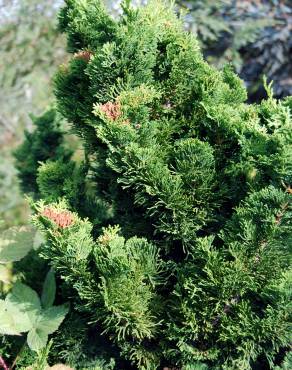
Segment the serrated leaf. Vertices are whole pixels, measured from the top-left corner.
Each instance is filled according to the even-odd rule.
[[[60,306],[54,306],[49,308],[45,310],[41,313],[41,316],[37,323],[37,327],[38,329],[43,331],[47,334],[51,334],[57,330],[68,312],[68,307],[64,306],[66,305],[62,305]]]
[[[48,339],[48,335],[51,334],[57,330],[64,319],[68,311],[68,309],[65,305],[59,306],[51,307],[41,313],[38,318],[33,329],[29,331],[27,338],[27,342],[29,346],[32,350],[37,351],[45,347],[47,343]]]
[[[34,329],[30,330],[27,336],[27,343],[30,348],[35,351],[38,351],[46,346],[48,339],[48,333],[47,335],[44,331],[37,329],[39,328],[32,328]]]
[[[32,289],[28,286],[24,284],[17,282],[13,287],[11,292],[6,298],[6,300],[8,300],[12,303],[18,306],[22,311],[37,310],[41,310],[41,303],[37,293]]]
[[[0,262],[5,263],[17,261],[21,260],[31,249],[33,245],[34,233],[30,228],[26,227],[13,227],[1,233],[0,240]]]
[[[32,320],[32,313],[30,312],[22,311],[20,307],[10,302],[7,299],[5,300],[6,304],[7,310],[12,317],[14,325],[15,330],[22,333],[28,331],[32,328],[35,321],[35,316]]]
[[[46,276],[43,287],[41,299],[41,302],[44,309],[51,307],[53,305],[55,298],[56,290],[56,286],[55,275],[53,269],[50,269]]]
[[[20,335],[20,333],[25,332],[31,329],[33,325],[29,317],[26,312],[22,312],[18,307],[14,305],[10,302],[5,300],[6,301],[0,300],[0,333],[8,335]]]
[[[4,335],[20,335],[20,332],[16,330],[12,316],[8,311],[7,308],[6,303],[4,300],[0,300],[0,333]]]

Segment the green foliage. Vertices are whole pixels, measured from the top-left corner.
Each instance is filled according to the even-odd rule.
[[[1,144],[6,142],[4,138],[8,133],[20,135],[19,128],[30,127],[28,113],[33,112],[37,114],[41,113],[52,98],[52,87],[49,81],[56,67],[65,60],[64,40],[56,28],[56,14],[62,2],[58,0],[53,0],[49,2],[45,0],[17,0],[12,2],[8,1],[1,2],[1,18],[0,31],[1,49],[0,53],[1,59],[1,71],[0,82],[2,94],[0,100],[1,108],[0,123],[0,133],[5,135],[0,140]]]
[[[97,334],[96,328],[90,329],[87,323],[88,317],[71,309],[69,313],[60,327],[54,335],[48,358],[50,363],[52,364],[61,362],[67,364],[74,369],[94,369],[111,370],[115,368],[115,361],[113,357],[117,358],[118,354],[111,344],[103,337]]]
[[[42,305],[44,308],[48,308],[52,306],[54,302],[56,293],[56,284],[54,270],[50,269],[45,279],[42,293],[41,300]]]
[[[40,192],[40,196],[49,199],[53,202],[60,197],[65,196],[66,192],[70,192],[70,188],[71,182],[69,182],[69,187],[65,182],[70,179],[74,169],[74,165],[73,161],[68,164],[61,161],[48,161],[38,168],[38,172],[37,181]]]
[[[23,128],[31,130],[32,126],[29,114],[40,114],[52,100],[53,96],[50,80],[57,66],[65,60],[64,39],[56,29],[57,21],[56,14],[63,0],[16,0],[10,1],[2,0],[0,8],[0,41],[1,45],[0,56],[0,65],[1,73],[0,80],[1,92],[0,103],[1,107],[0,122],[0,217],[5,220],[6,227],[25,224],[29,215],[27,204],[23,200],[19,189],[12,151],[23,137]]]
[[[289,370],[291,368],[292,362],[292,353],[290,353],[292,352],[288,353],[284,359],[284,360],[281,365],[282,366],[279,366],[275,367],[275,370],[283,369],[284,370]]]
[[[89,46],[97,46],[105,43],[110,40],[115,29],[114,23],[106,12],[102,3],[90,0],[86,0],[78,3],[78,4],[71,0],[66,0],[65,2],[67,6],[60,11],[59,18],[59,27],[62,32],[66,32],[68,36],[68,48],[70,52],[77,51],[81,49],[85,49]],[[81,18],[83,22],[80,22]]]
[[[98,196],[97,192],[91,180],[92,176],[86,159],[83,160],[83,150],[72,158],[75,138],[71,135],[68,139],[61,124],[64,124],[64,120],[60,114],[52,107],[42,115],[38,117],[33,117],[35,130],[32,132],[25,131],[25,138],[22,144],[15,150],[14,155],[16,159],[16,166],[22,190],[35,198],[44,198],[52,203],[62,197],[66,197],[69,204],[84,216],[90,216],[95,225],[100,225],[104,219],[111,218],[111,211],[107,206],[106,202]]]
[[[263,4],[258,4],[254,7],[249,6],[248,2],[242,1],[242,4],[235,3],[230,0],[198,0],[192,1],[178,0],[176,2],[180,8],[187,11],[186,22],[189,28],[198,35],[202,48],[211,61],[218,66],[222,66],[226,62],[231,61],[239,73],[241,71],[243,60],[241,53],[242,49],[259,39],[263,30],[269,26],[275,25],[275,20],[269,15],[263,16]],[[218,47],[218,42],[221,47]]]
[[[11,292],[6,296],[5,301],[1,300],[0,305],[1,314],[0,331],[1,334],[10,335],[20,335],[21,333],[28,332],[27,337],[27,343],[30,348],[35,351],[38,351],[46,346],[48,339],[48,335],[56,331],[63,320],[68,311],[68,310],[64,305],[58,306],[52,306],[55,297],[50,286],[49,287],[47,281],[43,287],[49,291],[43,292],[43,296],[50,295],[48,302],[46,300],[41,303],[41,302],[36,292],[29,287],[21,283],[16,283],[13,287]]]
[[[177,0],[176,3],[179,9],[186,12],[185,21],[187,28],[196,34],[201,44],[202,49],[208,61],[217,66],[221,67],[227,62],[231,62],[248,87],[249,96],[252,101],[259,101],[266,95],[262,85],[262,76],[266,75],[270,81],[274,79],[275,95],[279,97],[291,95],[292,89],[292,84],[289,78],[291,74],[291,66],[289,62],[291,46],[290,30],[291,18],[291,6],[289,0],[258,1],[254,2],[247,0],[236,1],[228,0]]]
[[[0,229],[8,228],[17,225],[22,224],[22,220],[27,219],[28,215],[26,204],[23,199],[21,192],[20,194],[17,178],[17,172],[13,164],[13,157],[10,152],[8,148],[11,143],[8,141],[5,146],[2,147],[0,143],[0,190],[1,194],[0,201],[0,217],[3,221],[3,228],[0,224]]]
[[[255,370],[280,366],[291,341],[291,277],[292,205],[291,201],[292,153],[292,124],[290,99],[279,101],[274,99],[271,86],[265,86],[269,97],[258,105],[247,105],[246,89],[229,66],[220,71],[204,62],[196,37],[183,31],[183,21],[174,14],[173,7],[163,1],[150,1],[146,7],[133,9],[124,1],[124,13],[118,21],[111,20],[98,0],[68,0],[60,15],[60,27],[68,35],[68,48],[75,53],[66,66],[61,66],[55,79],[55,88],[58,110],[69,121],[84,143],[85,159],[81,166],[63,156],[54,156],[40,166],[35,155],[30,157],[33,170],[35,193],[42,199],[31,203],[34,212],[33,221],[47,241],[38,252],[56,272],[60,288],[59,303],[71,302],[72,310],[64,324],[66,337],[57,331],[54,335],[56,342],[48,356],[54,358],[64,350],[64,358],[78,368],[98,367],[101,359],[111,366],[110,358],[115,358],[115,369],[156,369],[162,366],[190,369]],[[47,132],[36,129],[38,148],[45,147]],[[76,348],[81,353],[80,358],[68,354]],[[104,340],[105,357],[99,347],[100,338]],[[32,332],[33,344],[37,343],[43,338],[35,338]],[[55,291],[48,276],[46,283]],[[52,302],[50,295],[42,301]],[[75,324],[80,316],[80,325]]]
[[[22,260],[26,256],[27,256],[32,249],[36,249],[41,245],[42,241],[38,232],[31,227],[27,226],[20,227],[12,227],[1,232],[0,237],[0,295],[9,288],[13,280],[12,267],[12,263]]]
[[[38,188],[36,182],[37,173],[39,165],[39,162],[44,162],[52,158],[55,160],[62,159],[65,161],[69,159],[71,153],[64,145],[64,140],[61,128],[61,118],[54,109],[51,109],[38,118],[34,116],[33,120],[36,127],[35,131],[31,133],[27,131],[25,133],[25,140],[21,146],[15,151],[15,156],[17,160],[17,164],[16,166],[19,172],[19,177],[21,182],[21,186],[24,192],[38,194]]]
[[[0,263],[7,263],[11,262],[18,261],[24,257],[30,250],[33,246],[34,239],[35,235],[35,231],[28,227],[12,227],[1,233],[0,246]]]
[[[0,274],[1,286],[0,295],[4,298],[5,293],[8,289],[8,293],[5,298],[0,300],[0,331],[2,343],[0,345],[1,351],[5,348],[5,357],[9,357],[9,353],[14,350],[19,351],[18,359],[18,363],[31,364],[35,361],[35,356],[29,352],[33,351],[37,351],[36,368],[38,369],[47,367],[47,352],[43,353],[42,349],[47,345],[48,336],[57,330],[59,326],[62,322],[69,309],[64,305],[52,306],[55,300],[56,290],[56,285],[54,271],[50,269],[45,279],[42,290],[41,300],[36,292],[28,286],[18,281],[20,270],[11,266],[11,262],[17,263],[29,256],[30,268],[33,267],[31,256],[32,251],[38,248],[43,241],[38,232],[37,233],[30,227],[13,227],[1,233],[0,246]],[[17,336],[21,340],[6,341],[3,335]],[[27,345],[21,341],[22,334],[27,332]],[[41,277],[37,268],[34,272],[35,276]],[[18,271],[13,278],[12,271],[14,272]],[[36,263],[40,264],[39,257]],[[29,281],[28,273],[26,277]],[[41,368],[41,363],[44,363]]]

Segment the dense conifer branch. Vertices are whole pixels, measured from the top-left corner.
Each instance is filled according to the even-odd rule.
[[[188,369],[193,367],[229,370],[254,370],[278,364],[280,354],[285,353],[289,344],[291,277],[289,273],[292,228],[291,191],[290,186],[292,178],[292,141],[291,98],[280,102],[273,98],[271,86],[266,86],[269,98],[256,105],[245,104],[247,95],[243,84],[229,66],[219,71],[208,65],[203,59],[195,37],[185,32],[168,2],[152,1],[146,6],[136,10],[125,4],[125,13],[116,21],[110,18],[99,0],[68,0],[60,15],[60,28],[67,34],[69,50],[74,54],[66,66],[61,66],[54,81],[58,108],[84,143],[85,162],[66,159],[61,137],[55,148],[56,155],[44,159],[44,163],[34,163],[36,193],[42,200],[34,204],[34,223],[48,238],[40,253],[55,269],[62,283],[62,299],[69,297],[73,308],[87,319],[87,328],[113,343],[116,361],[127,361],[123,368],[157,369],[164,365]],[[35,137],[39,146],[45,138],[37,130],[34,137],[29,136],[17,155],[21,160],[27,152],[27,143]],[[85,329],[84,342],[89,338]],[[38,155],[29,158],[34,162]]]

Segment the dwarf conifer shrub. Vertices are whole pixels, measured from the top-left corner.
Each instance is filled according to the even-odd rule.
[[[67,34],[68,48],[73,55],[68,64],[61,66],[55,78],[55,93],[59,111],[69,122],[84,144],[84,161],[79,164],[60,156],[38,165],[36,183],[42,199],[32,205],[35,212],[33,220],[47,240],[40,253],[54,269],[60,281],[59,300],[70,301],[73,310],[87,320],[87,325],[73,341],[90,343],[91,350],[84,353],[85,361],[93,361],[98,350],[100,334],[116,361],[116,369],[159,369],[164,366],[183,369],[270,369],[281,365],[290,344],[291,277],[290,268],[292,229],[291,197],[292,167],[292,137],[291,98],[282,101],[274,100],[271,86],[266,86],[269,98],[256,105],[248,105],[246,91],[242,82],[228,65],[220,72],[203,60],[196,38],[183,30],[182,21],[175,15],[171,4],[161,1],[149,1],[148,5],[135,10],[125,1],[121,18],[116,22],[109,16],[99,0],[67,0],[59,16],[61,30]]]

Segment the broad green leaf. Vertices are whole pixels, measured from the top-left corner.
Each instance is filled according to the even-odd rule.
[[[20,332],[16,330],[12,316],[10,312],[8,312],[7,308],[6,303],[4,300],[0,300],[0,333],[4,335],[20,335]]]
[[[20,333],[30,330],[33,326],[26,312],[22,312],[18,307],[5,300],[6,301],[0,300],[0,333],[8,335],[20,335]]]
[[[22,259],[29,252],[33,246],[34,234],[35,234],[30,228],[26,227],[13,227],[1,233],[0,240],[0,262],[3,263],[18,261]]]
[[[55,298],[56,290],[56,286],[55,275],[53,269],[51,268],[47,274],[46,278],[44,282],[42,294],[41,298],[41,302],[44,309],[51,307],[53,305]]]
[[[30,330],[27,336],[27,341],[28,345],[32,350],[37,351],[38,351],[46,346],[48,339],[48,333],[47,335],[44,331],[37,329],[39,328],[32,328],[34,329]]]
[[[41,305],[40,300],[36,292],[28,286],[24,284],[17,282],[14,286],[10,294],[8,294],[7,299],[12,303],[22,308],[20,309],[24,311],[35,310],[39,310],[41,309]]]
[[[18,306],[9,301],[6,296],[5,304],[6,302],[6,309],[8,313],[12,316],[13,321],[15,330],[22,333],[28,331],[32,328],[35,321],[35,316],[33,320],[32,320],[31,316],[32,316],[31,312],[27,311],[24,311]]]
[[[37,351],[41,349],[46,346],[49,334],[51,334],[57,330],[68,312],[68,309],[65,305],[59,306],[51,307],[41,313],[33,329],[29,331],[28,335],[27,340],[29,346],[32,350]]]
[[[64,305],[60,305],[62,306],[54,306],[49,308],[45,310],[41,313],[41,317],[37,324],[37,328],[43,330],[46,334],[51,334],[56,331],[64,319],[67,313],[68,313],[68,309],[69,308]]]

